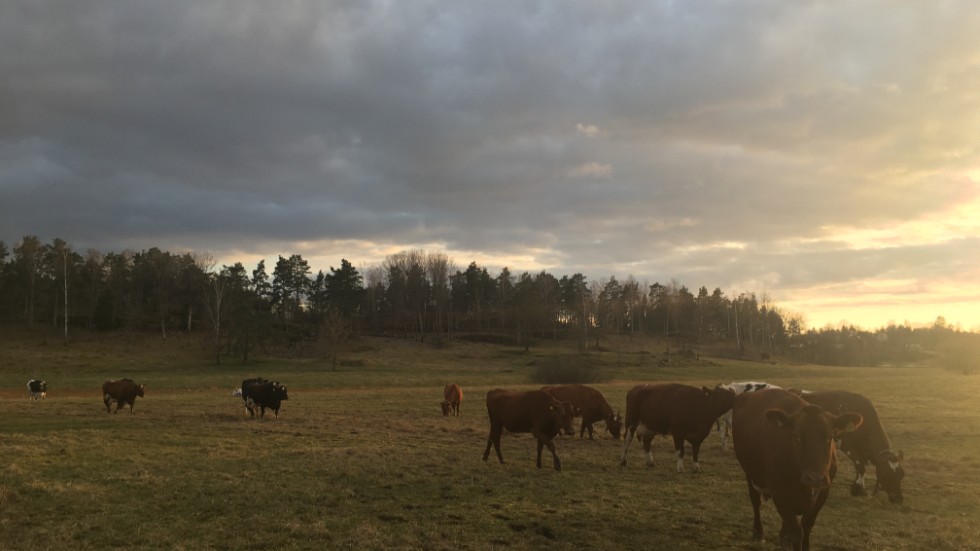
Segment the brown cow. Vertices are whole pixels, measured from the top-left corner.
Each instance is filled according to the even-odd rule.
[[[456,383],[452,383],[445,386],[444,391],[444,400],[441,404],[443,416],[449,416],[451,411],[458,418],[461,402],[463,398],[463,393],[460,387]]]
[[[653,461],[650,444],[654,435],[672,435],[677,459],[677,472],[683,472],[684,442],[689,442],[692,448],[693,472],[700,472],[699,453],[701,444],[709,434],[717,419],[732,407],[735,392],[720,386],[710,389],[671,383],[665,384],[642,385],[634,388],[627,394],[626,439],[620,465],[627,465],[627,453],[635,434],[642,439],[647,458],[647,466],[652,465]]]
[[[801,396],[807,402],[818,405],[833,413],[856,412],[864,417],[864,422],[856,431],[843,434],[839,443],[840,448],[854,463],[857,476],[851,487],[851,494],[857,496],[866,496],[867,492],[864,483],[864,478],[867,464],[871,463],[875,466],[877,479],[873,494],[882,488],[889,497],[890,502],[900,504],[903,500],[901,483],[905,473],[901,463],[903,456],[892,451],[890,441],[880,421],[873,403],[866,396],[846,391],[828,391],[824,392],[803,392]]]
[[[754,517],[753,527],[756,538],[763,539],[760,509],[762,496],[770,497],[783,520],[780,532],[780,543],[783,548],[804,551],[809,550],[809,537],[817,515],[824,504],[837,469],[834,438],[861,425],[862,419],[858,413],[847,413],[837,416],[782,389],[769,389],[740,395],[734,400],[733,433],[736,456],[746,476]]]
[[[568,433],[575,433],[572,426],[573,412],[573,405],[554,399],[551,395],[539,390],[522,392],[499,389],[488,391],[486,398],[490,429],[483,460],[487,462],[492,444],[500,463],[504,463],[500,448],[500,440],[503,429],[515,433],[532,433],[537,440],[537,467],[541,468],[542,447],[547,446],[553,456],[555,471],[561,471],[561,464],[551,439],[563,429]]]
[[[584,436],[585,431],[588,430],[590,439],[593,439],[593,423],[603,421],[611,435],[616,439],[620,438],[622,419],[611,407],[603,396],[600,391],[589,386],[578,384],[545,386],[540,388],[558,400],[573,404],[582,417],[580,432],[580,438]]]
[[[124,404],[128,404],[132,413],[137,395],[141,397],[145,395],[145,385],[138,385],[130,379],[122,379],[120,380],[112,380],[104,382],[102,386],[102,392],[104,404],[108,414],[110,411],[110,405],[114,400],[117,404],[115,412],[118,412]]]

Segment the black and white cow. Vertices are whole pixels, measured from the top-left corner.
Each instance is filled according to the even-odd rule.
[[[30,379],[27,384],[29,395],[31,401],[42,400],[45,398],[47,390],[47,384],[44,380]]]
[[[778,389],[782,387],[763,382],[746,381],[748,382],[734,382],[727,384],[719,385],[732,391],[737,395],[772,388]],[[724,424],[724,429],[721,435],[721,444],[723,452],[728,450],[728,443],[731,432],[733,410],[728,410],[719,420],[719,431],[721,431],[721,425]]]
[[[283,401],[288,400],[288,393],[285,386],[276,381],[264,381],[260,382],[253,382],[247,385],[243,384],[242,395],[246,400],[246,407],[253,418],[256,409],[260,410],[260,416],[264,417],[264,413],[266,408],[272,409],[277,419],[282,400]]]
[[[261,377],[256,377],[243,380],[240,388],[232,395],[241,397],[244,405],[246,414],[253,414],[251,408],[251,402],[249,398],[249,388],[252,384],[268,382],[267,380]]]

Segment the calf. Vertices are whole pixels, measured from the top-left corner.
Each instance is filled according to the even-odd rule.
[[[626,439],[621,460],[623,466],[627,465],[627,453],[634,435],[642,438],[648,466],[653,464],[650,444],[654,435],[672,435],[677,459],[677,472],[683,472],[684,442],[689,442],[692,448],[693,472],[700,472],[699,457],[700,445],[710,432],[718,417],[730,409],[735,396],[734,392],[719,385],[712,389],[706,387],[698,388],[680,384],[655,384],[636,387],[627,394]]]
[[[765,382],[733,382],[723,386],[730,389],[738,395],[748,392],[752,392],[769,388],[782,388]],[[723,415],[720,419],[720,425],[723,425],[724,430],[721,435],[722,445],[721,443],[722,451],[727,451],[729,438],[731,433],[732,417],[732,411],[730,410]],[[723,428],[719,425],[719,431]]]
[[[853,461],[857,475],[856,479],[851,486],[851,494],[855,496],[866,496],[867,492],[864,483],[866,467],[869,463],[875,466],[877,480],[874,490],[875,495],[880,488],[887,493],[890,502],[900,504],[903,500],[901,484],[905,474],[902,466],[903,454],[892,452],[889,439],[879,419],[878,414],[871,400],[862,395],[845,391],[827,391],[825,392],[804,392],[800,395],[806,402],[820,406],[833,413],[855,412],[863,416],[864,422],[857,430],[842,434],[838,447]]]
[[[504,429],[514,433],[530,433],[537,439],[537,467],[541,468],[542,449],[546,445],[553,456],[554,470],[561,471],[561,464],[552,440],[562,429],[573,434],[572,420],[574,414],[572,405],[555,399],[550,395],[540,390],[522,392],[498,389],[487,392],[486,402],[490,424],[490,430],[483,458],[487,462],[492,445],[500,463],[504,462],[500,448],[500,438]]]
[[[124,379],[105,381],[102,386],[102,392],[104,404],[108,413],[111,411],[110,405],[114,400],[117,405],[115,412],[117,413],[122,408],[123,404],[128,404],[132,414],[135,401],[137,396],[142,397],[145,395],[145,385],[137,384],[129,378]]]
[[[248,396],[246,407],[253,418],[254,417],[256,408],[260,410],[260,417],[264,417],[264,413],[267,407],[275,412],[275,417],[278,418],[278,414],[282,401],[288,400],[288,393],[286,387],[275,381],[264,381],[260,382],[253,382],[245,387],[243,387],[243,397]]]
[[[863,418],[857,413],[847,413],[837,416],[818,406],[809,404],[797,396],[781,389],[769,389],[740,395],[734,400],[733,435],[736,443],[735,454],[745,474],[754,515],[753,528],[757,540],[764,537],[760,514],[762,496],[771,497],[782,519],[779,542],[783,548],[804,551],[809,550],[809,537],[817,515],[824,504],[837,469],[834,439],[860,426]]]
[[[30,379],[27,384],[30,401],[42,400],[46,397],[47,385],[45,381],[42,380]]]
[[[574,405],[576,409],[576,414],[580,413],[582,417],[580,432],[580,438],[584,436],[585,431],[588,430],[590,439],[593,439],[593,423],[602,421],[611,435],[618,440],[621,433],[622,418],[611,407],[603,396],[600,391],[589,386],[578,384],[546,386],[541,389],[551,395],[558,400],[568,402]]]
[[[458,417],[459,415],[459,410],[463,396],[463,393],[460,387],[454,383],[444,386],[444,400],[441,404],[443,416],[449,416],[451,412]]]

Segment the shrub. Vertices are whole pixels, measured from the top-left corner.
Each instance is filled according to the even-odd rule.
[[[540,359],[536,364],[530,376],[532,382],[539,384],[571,384],[576,383],[580,384],[595,383],[608,379],[608,375],[604,374],[589,356],[557,356]]]

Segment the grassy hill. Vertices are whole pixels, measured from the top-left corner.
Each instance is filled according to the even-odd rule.
[[[529,435],[505,435],[501,446],[506,463],[481,462],[488,431],[484,395],[491,387],[536,388],[529,376],[539,363],[578,356],[573,344],[554,344],[530,350],[466,341],[441,349],[401,339],[363,338],[344,352],[335,372],[327,360],[285,360],[262,358],[243,366],[235,362],[214,366],[199,337],[110,334],[76,335],[68,347],[55,337],[2,327],[0,349],[0,548],[280,549],[618,549],[631,548],[760,550],[777,548],[779,521],[771,503],[764,504],[765,543],[751,540],[751,510],[743,476],[732,453],[723,453],[715,434],[702,447],[702,474],[677,474],[668,440],[654,440],[656,465],[647,468],[637,445],[632,446],[629,467],[618,466],[623,446],[604,433],[592,441],[563,437],[557,443],[564,471],[534,468],[535,443]],[[588,358],[606,377],[597,386],[616,410],[624,411],[626,391],[638,382],[673,381],[705,386],[735,380],[766,380],[780,385],[816,389],[847,388],[873,398],[893,443],[906,454],[905,505],[890,505],[885,497],[851,498],[847,489],[854,472],[846,458],[813,534],[814,549],[980,549],[976,521],[980,516],[980,409],[976,404],[980,379],[937,367],[839,368],[706,358],[661,365],[661,342],[611,342]],[[290,389],[279,418],[250,419],[232,392],[243,378],[259,375],[280,380]],[[100,382],[122,376],[147,384],[147,395],[136,402],[135,413],[106,414],[100,398]],[[457,381],[465,392],[461,418],[442,418],[439,407],[443,385]],[[45,402],[28,402],[26,380],[41,377],[51,386]]]

